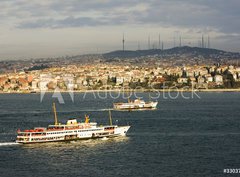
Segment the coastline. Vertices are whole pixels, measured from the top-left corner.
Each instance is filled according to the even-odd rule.
[[[135,92],[139,93],[150,92],[240,92],[240,88],[236,88],[238,89],[145,89],[121,90],[77,90],[71,91],[61,90],[56,92],[66,93],[70,93],[68,92],[75,93],[84,93],[101,92],[118,92],[116,93],[122,92],[120,93],[129,92]],[[40,91],[33,91],[35,92],[27,91],[12,91],[6,92],[0,91],[0,94],[39,94],[42,92]],[[51,91],[45,91],[45,93],[54,93],[54,90],[49,90]]]

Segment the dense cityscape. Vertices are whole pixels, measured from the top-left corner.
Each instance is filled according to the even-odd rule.
[[[240,176],[240,129],[240,10],[240,0],[117,0],[0,0],[0,8],[0,126],[0,177],[83,177],[211,177]]]
[[[215,55],[214,59],[206,59],[202,56],[189,57],[184,54],[178,55],[171,54],[166,57],[155,55],[130,58],[123,58],[117,57],[110,59],[100,55],[90,55],[70,57],[64,57],[56,59],[43,59],[19,61],[9,61],[1,62],[0,89],[1,92],[38,92],[42,90],[50,91],[54,91],[56,88],[63,91],[108,90],[131,89],[145,89],[145,90],[170,88],[185,89],[227,89],[240,88],[240,67],[236,58],[227,60],[220,56]]]

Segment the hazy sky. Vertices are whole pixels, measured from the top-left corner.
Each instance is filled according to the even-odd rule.
[[[148,44],[148,36],[150,36],[151,44],[157,46],[159,33],[161,34],[161,39],[164,43],[165,48],[173,47],[175,37],[175,45],[178,45],[180,36],[181,36],[183,45],[198,46],[203,34],[206,42],[208,34],[210,37],[210,47],[240,52],[240,0],[133,0],[30,0],[0,0],[0,59],[12,59],[36,57],[48,57],[71,55],[90,53],[100,53],[113,50],[117,50],[122,48],[122,35],[125,34],[125,43],[126,49],[135,50],[138,48],[138,42],[141,49],[146,49]]]

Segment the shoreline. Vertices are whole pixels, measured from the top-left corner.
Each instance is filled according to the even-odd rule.
[[[146,92],[240,92],[240,88],[236,89],[150,89],[128,90],[83,90],[65,91],[58,91],[56,92],[65,93],[86,93],[99,92],[103,93],[104,92],[115,92],[119,93],[120,91],[121,93],[128,92],[126,93],[133,92],[143,93]],[[39,94],[42,92],[38,91],[33,91],[35,92],[29,91],[14,91],[6,92],[0,91],[0,94]],[[54,93],[54,91],[45,91],[45,93]]]

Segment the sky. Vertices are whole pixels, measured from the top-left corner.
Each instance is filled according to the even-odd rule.
[[[122,49],[122,38],[124,33],[125,39],[125,50],[148,49],[148,38],[150,38],[151,47],[159,47],[159,34],[161,43],[163,42],[164,48],[169,48],[180,45],[180,36],[182,45],[195,46],[199,46],[203,35],[205,44],[209,35],[210,47],[229,51],[240,52],[240,0],[132,0],[0,0],[0,60],[7,59],[17,59],[66,56],[94,53],[102,53]]]

